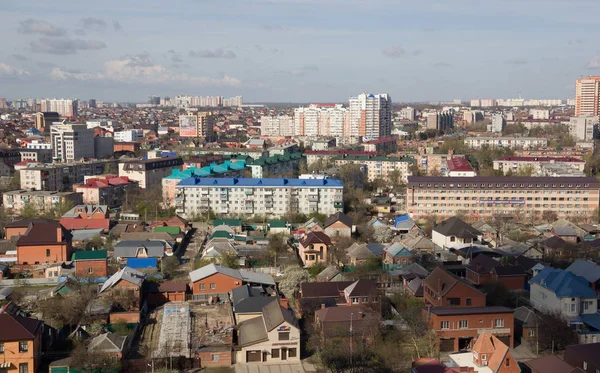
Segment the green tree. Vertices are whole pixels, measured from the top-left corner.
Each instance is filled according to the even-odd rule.
[[[366,183],[366,176],[361,166],[357,164],[347,164],[339,167],[339,176],[340,180],[344,183],[345,188],[363,188]]]
[[[86,250],[99,250],[103,249],[104,245],[104,239],[99,235],[94,235],[93,237],[86,242],[85,246]]]
[[[30,203],[29,202],[25,204],[21,210],[20,215],[22,218],[27,219],[33,218],[37,217],[39,213],[38,212],[36,208]]]
[[[218,256],[218,261],[221,266],[230,268],[235,269],[239,268],[239,261],[238,256],[234,253],[229,253],[225,252]]]
[[[320,262],[315,262],[314,264],[309,267],[308,266],[308,271],[311,277],[315,277],[320,273],[326,268],[326,265],[324,263]]]
[[[169,278],[172,278],[180,264],[179,259],[175,256],[170,256],[163,258],[161,262],[161,270],[164,275]]]

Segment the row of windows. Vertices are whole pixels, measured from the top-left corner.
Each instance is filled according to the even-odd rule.
[[[469,324],[468,320],[459,320],[458,325],[458,329],[465,329],[469,328]],[[440,324],[440,329],[445,330],[449,330],[451,325],[450,321],[441,321]],[[495,319],[493,325],[496,328],[500,328],[504,327],[504,319]],[[480,319],[480,323],[484,322]]]
[[[416,193],[421,194],[431,194],[435,195],[442,194],[469,195],[467,194],[492,194],[496,195],[511,194],[527,195],[536,194],[596,194],[598,193],[594,191],[580,190],[496,190],[498,189],[490,190],[481,190],[477,189],[461,190],[437,189],[421,189],[416,191]]]
[[[478,206],[494,207],[498,206],[497,204],[489,203],[465,204],[458,203],[454,204],[450,203],[444,203],[436,204],[438,203],[428,204],[424,204],[415,204],[413,205],[428,207],[480,207]],[[532,204],[534,203],[528,204],[523,203],[521,204],[516,204],[517,206],[538,207],[548,208],[581,207],[583,206],[580,204],[542,204],[538,203]],[[583,205],[584,208],[587,205]]]
[[[20,342],[19,343],[19,352],[22,353],[27,352],[28,350],[28,342],[24,341]],[[0,343],[0,354],[4,354],[5,352],[5,345],[4,343]],[[10,351],[8,352],[15,353],[11,351]]]
[[[588,197],[523,197],[490,197],[486,199],[482,199],[482,197],[449,197],[441,196],[443,197],[435,196],[432,197],[428,196],[425,197],[420,195],[415,199],[420,200],[443,200],[455,201],[466,200],[480,201],[497,200],[495,201],[503,200],[505,201],[510,200],[533,201],[531,200],[540,201],[540,200],[547,201],[580,201],[578,200],[588,201]]]
[[[512,183],[513,184],[505,183],[504,184],[498,183],[477,183],[465,183],[464,188],[511,188],[509,187],[516,188],[531,188],[535,187],[533,183],[518,183],[520,184]],[[536,188],[566,188],[564,187],[573,188],[573,187],[578,188],[582,187],[587,188],[589,187],[589,183],[578,183],[574,184],[570,183],[569,184],[559,183],[561,184],[551,183],[553,184],[547,183],[542,184],[537,182],[535,185]],[[441,187],[444,188],[448,187],[453,188],[459,188],[463,187],[462,183],[453,184],[455,183],[440,183],[442,184],[436,183],[419,183],[418,186],[420,189],[425,187],[430,188],[432,187],[437,188]]]

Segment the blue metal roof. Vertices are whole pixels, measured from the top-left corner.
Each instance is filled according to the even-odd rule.
[[[156,268],[157,264],[157,259],[155,258],[128,258],[127,261],[127,266],[134,269],[138,268],[146,268],[150,267],[152,268]]]
[[[339,187],[343,187],[343,183],[341,181],[332,179],[298,179],[276,178],[212,178],[190,177],[178,182],[178,186],[211,186],[216,187],[221,186],[225,187],[229,186],[250,187]]]
[[[591,288],[587,280],[580,276],[575,275],[571,272],[559,269],[555,269],[551,267],[546,267],[529,281],[530,285],[534,283],[544,287],[554,292],[558,298],[567,297],[574,297],[597,298],[597,294]]]

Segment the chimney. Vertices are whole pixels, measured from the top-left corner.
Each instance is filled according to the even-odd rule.
[[[326,308],[325,304],[321,304],[321,308],[319,309],[325,309]]]

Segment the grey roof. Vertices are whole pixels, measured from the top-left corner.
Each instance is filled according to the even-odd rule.
[[[375,254],[370,250],[368,248],[366,244],[360,244],[355,242],[355,243],[351,245],[347,250],[346,248],[347,255],[358,260],[362,260],[367,259],[373,257],[375,257]]]
[[[497,232],[497,230],[490,224],[484,221],[478,221],[470,225],[479,231],[494,234],[498,233]]]
[[[241,346],[245,346],[268,340],[268,336],[267,332],[265,328],[265,323],[263,317],[256,317],[246,321],[241,322],[238,326],[238,344]]]
[[[340,272],[339,268],[333,265],[330,265],[327,267],[316,276],[317,277],[317,281],[329,281],[336,275]]]
[[[558,227],[554,227],[556,228],[554,230],[556,235],[561,236],[577,236],[577,235],[574,228],[570,226],[562,226]]]
[[[114,246],[114,256],[121,258],[132,258],[137,257],[137,254],[140,249],[144,249],[148,257],[155,258],[159,258],[164,256],[165,252],[165,243],[158,241],[146,241],[129,240],[125,241],[121,241]]]
[[[88,229],[76,230],[72,231],[72,240],[75,241],[84,241],[92,238],[99,235],[103,232],[103,231],[102,227],[97,229]]]
[[[214,264],[210,264],[188,273],[192,282],[196,282],[203,279],[218,273],[224,274],[224,275],[242,280],[249,283],[268,285],[276,285],[271,275],[260,273],[233,269]]]
[[[383,254],[385,246],[384,244],[374,242],[376,243],[367,243],[366,245],[369,250],[374,254],[376,255],[380,255]]]
[[[102,286],[100,292],[101,293],[115,285],[121,280],[124,280],[139,286],[141,286],[144,280],[145,276],[144,274],[133,269],[129,267],[125,267],[111,276]]]
[[[64,214],[62,217],[66,218],[77,217],[83,212],[87,214],[91,214],[99,211],[106,215],[109,206],[105,205],[78,205],[73,208]]]
[[[109,333],[102,334],[92,339],[88,347],[88,350],[91,351],[109,353],[117,353],[122,352],[126,341],[127,337],[118,335],[108,332]]]
[[[235,313],[261,313],[264,306],[274,301],[278,301],[278,298],[273,296],[268,296],[263,288],[259,287],[252,287],[248,285],[242,286],[232,290],[232,298],[234,310]]]
[[[326,228],[338,221],[339,221],[350,228],[352,228],[353,222],[352,220],[353,219],[341,212],[336,212],[338,213],[333,214],[326,219],[325,224],[325,228]]]
[[[416,277],[408,283],[407,286],[412,294],[417,297],[421,297],[424,295],[423,286],[423,279],[419,277]]]
[[[534,311],[524,306],[520,306],[514,310],[514,316],[515,322],[520,322],[523,327],[536,327],[540,318],[536,315]]]
[[[12,294],[14,289],[11,287],[0,288],[0,300],[5,300]]]
[[[447,220],[440,223],[433,228],[434,231],[439,233],[445,236],[454,236],[462,238],[475,238],[480,235],[482,235],[482,233],[470,225],[459,218],[455,216],[450,218]]]
[[[576,275],[583,277],[591,283],[595,283],[596,281],[600,280],[600,266],[599,266],[592,262],[581,259],[578,259],[570,265],[566,270]]]
[[[124,233],[121,238],[123,240],[139,240],[137,241],[150,240],[157,241],[159,240],[167,242],[172,247],[176,241],[169,233],[165,232],[130,232],[128,233]]]

